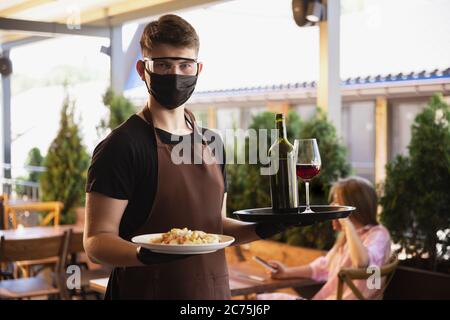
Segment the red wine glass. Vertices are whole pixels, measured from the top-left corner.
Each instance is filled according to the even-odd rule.
[[[301,179],[305,182],[306,190],[306,209],[301,213],[313,213],[310,207],[309,198],[309,184],[312,179],[320,172],[321,166],[321,160],[319,150],[316,139],[298,139],[296,142],[297,151],[296,170],[297,177]]]

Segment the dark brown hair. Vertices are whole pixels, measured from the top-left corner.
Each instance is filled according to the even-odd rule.
[[[340,205],[354,206],[356,209],[351,215],[350,219],[355,221],[364,226],[367,225],[377,225],[377,194],[371,182],[361,177],[355,176],[340,180],[334,184],[329,193],[329,201],[332,202],[335,196],[339,199]]]
[[[162,16],[158,19],[147,24],[141,36],[140,43],[141,49],[144,56],[150,54],[154,46],[158,44],[167,44],[176,47],[181,47],[194,48],[198,54],[199,46],[199,38],[194,28],[184,19],[176,15],[170,14]]]

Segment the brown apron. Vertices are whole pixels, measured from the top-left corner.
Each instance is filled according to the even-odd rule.
[[[223,230],[221,212],[224,193],[224,185],[222,173],[218,164],[207,160],[211,160],[213,156],[209,147],[203,143],[196,143],[191,150],[192,154],[202,152],[204,161],[200,164],[174,164],[171,159],[171,145],[163,144],[154,128],[151,113],[146,106],[144,110],[144,115],[155,135],[157,144],[158,168],[157,189],[153,205],[146,222],[130,236],[143,234],[168,232],[171,228],[187,228],[193,230],[201,230],[209,233],[222,234]],[[230,299],[230,294],[228,274],[224,250],[220,250],[213,253],[194,255],[183,259],[151,266],[116,268],[108,286],[108,292],[114,287],[112,299]],[[192,113],[186,110],[187,118],[194,130],[194,134],[201,134],[197,126]]]

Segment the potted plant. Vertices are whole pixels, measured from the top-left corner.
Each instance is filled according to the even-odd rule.
[[[421,113],[417,115],[412,126],[412,137],[408,148],[409,156],[398,156],[386,166],[387,176],[383,186],[384,191],[380,202],[382,207],[381,220],[389,230],[402,258],[401,265],[414,268],[399,268],[399,278],[403,273],[408,272],[410,279],[400,283],[405,285],[405,292],[414,292],[423,297],[439,297],[439,293],[446,292],[450,298],[449,289],[443,291],[439,289],[445,287],[450,288],[450,265],[449,261],[450,247],[450,120],[450,107],[440,95],[434,95]],[[414,291],[411,286],[418,286]],[[391,287],[396,287],[394,282]],[[416,269],[429,270],[420,271]]]

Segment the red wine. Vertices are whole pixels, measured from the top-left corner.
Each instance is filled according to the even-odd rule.
[[[320,171],[320,165],[308,164],[297,164],[296,167],[296,172],[297,176],[304,180],[308,181],[315,177]]]

